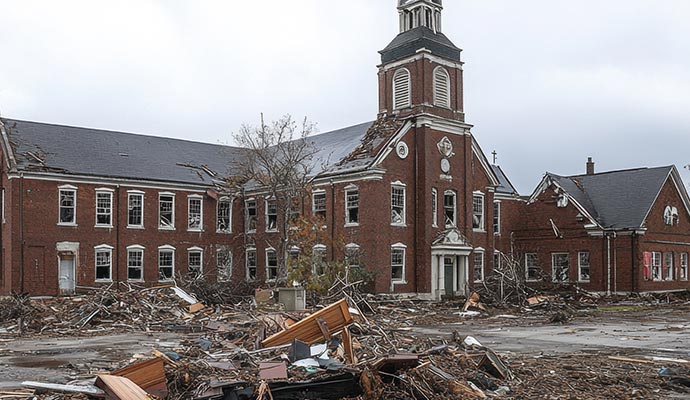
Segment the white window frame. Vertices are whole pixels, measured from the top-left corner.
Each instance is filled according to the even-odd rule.
[[[232,278],[233,273],[234,261],[231,247],[223,245],[224,246],[216,246],[216,261],[217,277],[217,281],[223,283],[230,282]],[[221,265],[221,253],[227,252],[229,260],[229,265]]]
[[[265,282],[275,282],[279,277],[279,269],[278,254],[275,248],[270,247],[265,250]],[[269,253],[275,254],[275,258],[276,262],[275,267],[269,266]],[[275,268],[276,270],[275,278],[270,278],[269,268]]]
[[[5,204],[5,188],[2,188],[2,211],[1,209],[2,215],[2,223],[4,224],[6,223]]]
[[[401,68],[396,70],[393,76],[392,83],[392,92],[393,110],[398,110],[410,107],[412,102],[412,90],[411,75],[410,71],[406,68]],[[407,94],[405,98],[401,97],[399,100],[398,87],[397,80],[405,74],[406,82],[401,83],[406,85],[405,89]]]
[[[406,226],[406,185],[399,181],[391,183],[390,207],[391,221],[390,219],[391,226]],[[394,219],[394,208],[400,208],[399,203],[398,205],[394,204],[396,196],[396,191],[402,191],[402,200],[401,221],[395,222]]]
[[[438,227],[438,191],[436,188],[432,188],[431,192],[432,212],[432,227],[436,228],[437,227]]]
[[[587,251],[580,251],[582,252],[578,252],[578,282],[583,283],[587,283],[591,282],[591,252]],[[583,264],[582,259],[583,255],[584,255],[586,254],[588,259],[588,263],[586,266],[589,270],[588,279],[583,279],[582,269],[585,265]]]
[[[552,282],[557,283],[566,283],[570,282],[570,254],[566,252],[551,252],[552,266]],[[560,256],[564,256],[567,261],[567,273],[566,280],[559,280],[556,273],[556,259]]]
[[[433,100],[434,106],[446,108],[451,108],[451,79],[449,74],[447,70],[441,66],[439,66],[434,69],[433,74]],[[444,83],[445,94],[445,98],[442,98],[439,89],[440,89],[439,84],[441,84]],[[438,75],[439,73],[443,75],[443,78],[445,78],[445,82],[441,82]]]
[[[480,191],[474,191],[472,198],[472,221],[473,231],[478,232],[486,232],[486,217],[485,219],[486,213],[485,194]],[[474,223],[475,218],[478,214],[475,211],[475,200],[481,200],[481,216],[480,214],[481,219],[478,227],[475,227],[475,221]]]
[[[663,275],[663,252],[652,252],[652,277],[653,281],[657,281],[658,282],[663,281],[664,276]]]
[[[530,282],[534,282],[539,281],[539,270],[540,270],[538,254],[536,253],[525,253],[524,259],[525,273],[525,277],[526,281]],[[530,270],[535,270],[535,278],[530,278]],[[534,265],[533,265],[528,262],[533,256]]]
[[[132,229],[144,229],[144,206],[145,194],[143,191],[131,190],[128,191],[127,206],[127,228]],[[131,207],[130,203],[133,197],[139,197],[141,202],[140,206],[141,216],[141,224],[130,224],[130,217]]]
[[[312,272],[314,275],[321,276],[325,275],[326,271],[327,257],[327,247],[322,244],[318,244],[312,247]],[[319,272],[319,267],[323,268],[323,270]]]
[[[406,252],[407,246],[401,243],[398,243],[391,246],[390,266],[391,276],[391,281],[393,285],[398,284],[406,284]],[[401,278],[393,278],[393,268],[394,267],[393,260],[393,256],[395,252],[402,252],[402,259]]]
[[[312,215],[316,217],[321,213],[323,214],[323,220],[326,221],[327,217],[327,192],[324,190],[315,190],[312,194]],[[317,205],[316,198],[318,196],[323,196],[323,209],[317,209]]]
[[[493,269],[496,270],[501,268],[502,260],[501,256],[502,254],[500,251],[496,250],[494,251],[493,264]]]
[[[679,280],[684,281],[688,281],[689,277],[688,276],[689,269],[688,271],[688,253],[681,253],[680,256],[680,261]]]
[[[345,188],[345,226],[350,227],[359,226],[361,218],[360,219],[361,198],[358,186],[350,185]],[[348,201],[349,194],[356,191],[357,197],[357,207],[351,207]],[[350,222],[350,210],[357,208],[357,222]]]
[[[203,232],[203,196],[197,194],[187,195],[188,204],[187,211],[187,230],[191,232]],[[197,202],[197,200],[199,204],[198,221],[198,227],[192,226],[192,222],[191,218],[192,216],[192,212],[191,208],[192,206],[192,202]]]
[[[95,282],[99,283],[108,282],[112,282],[113,280],[112,271],[113,273],[113,260],[112,255],[114,247],[110,246],[106,244],[102,244],[94,247],[94,270],[95,274],[94,276]],[[98,278],[98,267],[99,269],[98,260],[98,253],[104,253],[108,255],[108,259],[109,263],[108,268],[108,278]]]
[[[358,244],[354,243],[350,243],[345,246],[346,266],[348,269],[359,268],[361,267],[361,248]],[[356,259],[356,264],[353,264],[351,260]]]
[[[157,263],[158,267],[157,274],[159,282],[170,282],[174,281],[175,277],[175,268],[176,248],[170,245],[164,245],[158,247],[158,254],[157,252],[158,259]],[[161,261],[160,257],[162,252],[170,252],[172,256],[171,259],[172,263],[171,266],[163,266],[166,268],[171,268],[172,270],[171,277],[163,279],[161,273]]]
[[[278,232],[278,204],[276,199],[271,197],[264,200],[264,205],[265,227],[265,231],[273,233]],[[275,218],[275,227],[271,228],[269,222],[271,217]],[[273,204],[274,213],[269,213],[269,203]]]
[[[58,187],[58,225],[63,226],[77,226],[77,187],[70,185],[62,185]],[[65,222],[61,221],[61,215],[62,203],[61,205],[62,192],[71,192],[73,197],[73,204],[72,208],[73,212],[73,217],[71,222]]]
[[[258,228],[258,204],[255,198],[250,198],[245,200],[245,211],[244,209],[245,217],[245,231],[248,233],[255,233]],[[250,210],[249,204],[253,202],[254,216],[255,226],[250,229],[250,219],[249,208]]]
[[[451,228],[457,226],[457,193],[452,190],[444,190],[443,209],[443,219],[445,228]],[[453,199],[453,221],[446,221],[446,208],[447,210],[445,199],[446,201],[446,196],[451,196]]]
[[[474,250],[472,259],[472,263],[474,278],[474,283],[480,283],[484,282],[485,276],[485,258],[486,260],[485,249],[479,248]],[[477,259],[481,260],[480,266],[477,265]],[[479,272],[479,276],[477,276],[477,272]]]
[[[113,208],[114,190],[109,188],[97,188],[95,191],[95,227],[100,228],[113,228]],[[104,195],[108,197],[109,205],[105,213],[99,211],[99,197]],[[99,223],[98,219],[100,215],[109,216],[109,223]]]
[[[144,253],[145,249],[144,246],[138,245],[132,245],[127,247],[127,282],[145,282],[144,271]],[[134,253],[136,252],[141,254],[141,266],[134,266],[130,265],[130,253]],[[141,279],[133,279],[129,277],[130,269],[135,269],[133,268],[140,269],[141,273]]]
[[[492,228],[495,236],[500,236],[501,234],[501,218],[502,208],[501,201],[494,201],[494,206],[493,213],[494,211]]]
[[[671,282],[675,280],[675,252],[663,252],[663,264],[667,267],[663,269],[665,273],[662,279],[667,282]],[[670,265],[667,265],[668,258],[666,257],[670,254]]]
[[[216,205],[216,232],[225,234],[232,233],[232,222],[234,199],[228,196],[224,196],[219,198]],[[220,229],[220,206],[224,203],[228,203],[228,217],[227,215],[228,223],[226,229]]]
[[[175,230],[175,208],[176,198],[175,193],[169,192],[160,192],[158,198],[158,230]],[[171,218],[170,225],[168,226],[162,224],[162,217],[161,213],[162,197],[171,197],[172,201],[171,208],[172,206],[171,213]]]
[[[252,281],[256,280],[258,272],[258,253],[256,249],[252,247],[245,250],[245,277],[247,281]],[[253,258],[254,262],[253,267],[249,263],[250,259],[249,257],[249,253],[253,253],[254,257]],[[254,268],[254,277],[251,277],[250,266]]]
[[[199,254],[199,261],[200,263],[199,268],[199,272],[198,270],[199,275],[203,275],[204,271],[203,264],[204,266],[204,252],[203,248],[196,246],[187,249],[187,270],[188,274],[192,273],[190,258],[192,254]]]

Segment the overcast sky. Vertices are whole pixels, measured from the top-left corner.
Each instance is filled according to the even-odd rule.
[[[256,123],[262,111],[272,120],[286,113],[313,120],[323,132],[375,119],[377,108],[377,54],[398,34],[396,0],[254,0],[250,1],[204,0],[191,1],[1,0],[0,47],[0,113],[6,117],[142,133],[226,144],[243,123]],[[531,192],[545,171],[566,174],[584,173],[586,157],[594,156],[598,170],[677,164],[687,184],[690,174],[683,167],[690,159],[690,0],[445,0],[444,31],[464,51],[466,116],[485,152],[498,151],[498,162],[523,194]]]

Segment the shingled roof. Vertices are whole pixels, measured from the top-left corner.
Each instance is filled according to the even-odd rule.
[[[670,177],[676,178],[684,203],[688,207],[688,195],[684,188],[675,166],[666,166],[653,168],[644,168],[607,172],[590,175],[562,176],[551,173],[546,174],[545,181],[555,183],[580,205],[603,227],[607,229],[635,229],[644,227],[645,220],[663,186]]]
[[[420,26],[413,29],[400,33],[384,50],[380,51],[382,62],[386,63],[416,54],[418,50],[423,49],[429,50],[434,54],[440,56],[459,62],[461,61],[461,49],[455,46],[450,39],[440,32],[436,32],[424,26]]]

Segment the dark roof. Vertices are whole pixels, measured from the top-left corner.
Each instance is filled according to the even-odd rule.
[[[519,196],[518,192],[507,177],[499,165],[491,165],[492,170],[498,179],[500,184],[496,188],[496,193],[507,194],[512,195]]]
[[[384,50],[380,51],[382,59],[382,63],[386,63],[416,54],[417,51],[423,48],[429,50],[434,54],[457,62],[461,61],[461,50],[457,47],[442,33],[434,31],[424,26],[422,26],[400,33]]]
[[[605,228],[612,229],[633,229],[642,227],[649,212],[663,186],[674,169],[673,165],[664,167],[646,168],[607,172],[590,175],[581,175],[565,177],[550,173],[546,175],[559,185]]]

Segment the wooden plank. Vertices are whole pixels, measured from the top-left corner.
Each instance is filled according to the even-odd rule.
[[[98,375],[96,381],[96,386],[104,390],[108,396],[114,399],[125,400],[150,400],[149,396],[144,390],[127,378],[118,376],[108,375]]]
[[[349,307],[344,299],[307,317],[261,342],[263,347],[269,347],[282,345],[291,343],[293,339],[298,339],[306,343],[311,344],[315,343],[324,339],[323,333],[316,319],[324,319],[330,334],[334,334],[355,321],[349,311]]]
[[[135,363],[112,373],[111,375],[125,377],[129,379],[148,393],[163,398],[167,397],[168,391],[163,359],[159,358],[148,360]]]
[[[105,392],[96,387],[91,385],[87,386],[83,385],[66,385],[54,384],[31,381],[22,381],[22,386],[38,390],[66,393],[81,393],[96,397],[105,397]]]
[[[635,363],[650,364],[655,364],[655,362],[647,360],[636,359],[624,357],[610,356],[609,355],[608,359],[616,361],[629,362]]]
[[[345,350],[346,361],[351,364],[357,364],[357,358],[354,352],[352,340],[352,337],[349,331],[349,327],[345,327],[342,334],[344,350]]]

